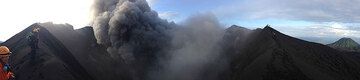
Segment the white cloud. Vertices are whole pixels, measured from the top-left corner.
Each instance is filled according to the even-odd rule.
[[[280,31],[286,33],[284,34],[288,34],[292,36],[299,37],[323,37],[334,38],[349,37],[353,37],[360,38],[360,31],[357,29],[353,28],[350,26],[351,24],[335,22],[321,22],[323,23],[318,23],[308,26],[295,26],[297,25],[291,26],[281,26],[279,27],[273,26]]]
[[[235,17],[243,19],[263,19],[272,18],[281,19],[296,20],[300,20],[318,22],[344,22],[351,23],[360,22],[360,4],[359,6],[360,0],[242,0],[244,1],[233,2],[232,4],[224,5],[214,10],[215,15],[216,13],[221,18],[233,18]]]
[[[145,0],[148,2],[149,6],[151,6],[155,5],[158,0]]]
[[[276,29],[286,34],[296,37],[319,37],[329,39],[335,39],[343,37],[347,37],[360,38],[360,4],[359,6],[360,0],[243,0],[241,1],[235,1],[229,4],[221,6],[212,11],[222,20],[226,20],[233,19],[241,21],[258,21],[270,19],[277,19],[291,21],[300,21],[311,22],[311,25],[292,24],[280,25],[272,26]],[[264,24],[277,24],[270,20],[269,23]]]
[[[176,20],[179,16],[179,13],[172,11],[168,11],[164,12],[159,12],[159,17],[163,19],[166,19],[172,21],[176,21],[175,18]]]
[[[320,22],[305,26],[299,26],[295,25],[283,26],[271,26],[274,28],[285,34],[302,39],[310,41],[315,42],[326,44],[332,43],[333,42],[343,37],[348,37],[360,42],[360,27],[356,27],[360,25],[360,24],[345,23],[335,22]]]

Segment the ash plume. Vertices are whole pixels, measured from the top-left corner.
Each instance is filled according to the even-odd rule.
[[[169,38],[167,30],[171,28],[170,26],[175,24],[174,23],[170,23],[166,20],[160,19],[157,12],[153,11],[145,0],[95,0],[93,7],[93,15],[95,16],[92,23],[92,27],[94,28],[94,33],[97,40],[97,43],[106,47],[107,51],[114,60],[114,68],[122,68],[124,69],[113,70],[116,74],[120,75],[127,72],[126,76],[133,80],[143,80],[143,77],[153,64],[155,62],[157,54],[160,54],[163,48],[169,44],[170,36]]]
[[[171,42],[172,48],[169,52],[167,58],[163,60],[164,62],[162,63],[163,69],[161,69],[159,73],[155,76],[154,80],[217,80],[219,73],[225,69],[224,65],[227,65],[226,60],[221,58],[223,56],[219,53],[221,52],[220,42],[224,34],[224,30],[219,23],[216,18],[213,14],[208,14],[202,13],[204,14],[198,14],[193,16],[189,18],[182,24],[178,27],[174,28],[171,34],[172,38]]]
[[[116,54],[121,54],[121,58],[132,60],[134,59],[134,52],[139,51],[138,54],[149,54],[145,52],[141,52],[142,48],[146,47],[151,49],[160,47],[162,45],[155,43],[163,42],[162,39],[167,35],[165,30],[169,28],[170,23],[165,20],[159,18],[157,12],[151,10],[148,4],[145,0],[95,0],[94,9],[93,11],[95,16],[92,27],[94,27],[95,35],[98,43],[104,45],[108,47],[108,52],[114,57],[120,57]]]
[[[114,64],[120,63],[127,64],[124,66],[128,66],[125,71],[130,74],[132,80],[146,80],[150,79],[159,80],[197,80],[205,79],[209,80],[216,79],[219,72],[223,70],[223,65],[226,65],[226,61],[222,59],[220,54],[221,50],[219,45],[224,34],[224,30],[219,23],[213,14],[201,14],[195,15],[179,25],[174,24],[159,18],[158,13],[154,11],[150,8],[145,0],[95,0],[94,9],[93,11],[95,16],[93,22],[94,33],[98,43],[106,47],[108,52],[115,60],[120,61]],[[116,65],[120,67],[125,65]],[[124,71],[124,70],[117,70],[120,71]]]

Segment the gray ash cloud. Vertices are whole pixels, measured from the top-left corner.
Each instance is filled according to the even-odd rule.
[[[97,39],[99,44],[102,44],[108,47],[108,50],[112,55],[117,54],[121,54],[123,58],[129,59],[130,60],[134,58],[134,52],[140,51],[136,49],[141,49],[141,47],[146,46],[153,48],[157,48],[162,45],[157,43],[161,43],[166,36],[166,29],[168,29],[171,24],[164,20],[159,18],[157,12],[151,10],[148,4],[145,0],[96,0],[94,6],[94,15],[96,15],[92,26],[94,27],[95,35]],[[143,52],[138,53],[148,54],[149,53]]]
[[[221,54],[222,48],[220,47],[220,43],[224,34],[224,30],[221,26],[217,19],[214,15],[210,14],[202,13],[204,14],[198,14],[190,17],[182,24],[178,27],[174,28],[171,34],[172,39],[171,42],[171,46],[172,48],[167,55],[166,59],[163,60],[162,65],[163,69],[159,70],[158,74],[153,76],[155,80],[216,80],[220,72],[227,68],[223,67],[228,64],[226,60],[222,58],[224,56]]]
[[[210,14],[200,14],[192,16],[183,23],[178,25],[159,18],[158,13],[150,8],[145,0],[95,0],[93,7],[93,15],[95,15],[92,26],[93,26],[96,39],[98,43],[106,47],[109,54],[116,60],[121,61],[126,65],[131,67],[128,71],[133,79],[154,79],[167,80],[171,79],[186,80],[190,80],[207,79],[211,79],[205,75],[214,75],[213,79],[221,70],[213,68],[219,68],[226,64],[226,60],[221,60],[219,41],[221,41],[224,33],[224,31],[214,15]]]

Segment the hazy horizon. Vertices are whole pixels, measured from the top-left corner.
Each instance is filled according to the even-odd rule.
[[[169,21],[173,21],[176,23],[183,23],[186,18],[192,15],[203,13],[211,13],[215,15],[223,26],[225,28],[233,25],[237,25],[251,29],[261,28],[268,24],[275,29],[276,29],[285,34],[302,39],[325,44],[334,41],[343,37],[349,37],[358,42],[360,41],[360,37],[355,36],[360,34],[359,30],[360,14],[359,15],[360,6],[356,4],[360,2],[360,1],[353,0],[349,1],[327,0],[310,0],[306,1],[288,0],[274,0],[270,1],[266,0],[239,0],[235,1],[229,0],[183,0],[179,1],[165,0],[147,0],[151,8],[159,13],[160,17]],[[34,23],[41,22],[67,23],[73,25],[75,29],[76,29],[86,26],[91,26],[92,20],[91,6],[92,6],[94,0],[79,0],[75,1],[69,0],[39,0],[33,1],[23,0],[14,0],[10,1],[6,0],[2,0],[0,3],[0,9],[4,11],[1,16],[0,20],[3,24],[0,31],[0,41],[5,41],[12,36]]]

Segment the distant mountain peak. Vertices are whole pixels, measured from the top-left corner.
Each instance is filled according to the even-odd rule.
[[[266,25],[263,29],[264,31],[268,31],[272,32],[281,33],[279,32],[273,28],[271,27],[269,26],[271,25]]]
[[[233,25],[231,26],[225,30],[229,31],[251,31],[251,30],[244,27],[242,27],[237,25]]]
[[[262,30],[264,34],[273,36],[273,37],[281,35],[285,35],[275,29],[271,27],[269,26],[271,25],[267,25],[262,29],[264,30]]]
[[[328,46],[338,49],[352,51],[356,51],[360,50],[360,45],[352,39],[351,38],[347,38],[346,37],[342,38],[335,42],[330,44],[328,44]]]
[[[353,40],[353,39],[345,37],[342,38],[338,40],[341,41],[349,41],[357,43]]]
[[[229,26],[232,27],[241,27],[237,25],[231,25],[233,26]]]

